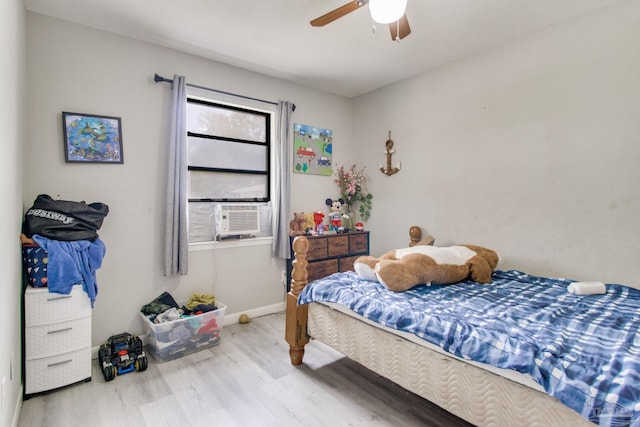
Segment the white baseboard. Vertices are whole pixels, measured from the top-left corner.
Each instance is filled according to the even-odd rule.
[[[19,396],[17,400],[16,398],[16,404],[14,410],[13,417],[11,425],[13,427],[17,427],[19,421],[21,409],[23,401],[23,385],[21,385],[19,389]]]
[[[285,310],[285,303],[284,302],[262,307],[239,313],[225,314],[224,326],[228,326],[234,324],[239,323],[239,317],[243,314],[247,314],[250,318],[263,316],[266,315],[281,312]]]

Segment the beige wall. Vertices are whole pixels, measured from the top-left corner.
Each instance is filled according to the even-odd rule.
[[[137,313],[139,306],[166,289],[182,299],[195,290],[213,290],[229,307],[228,314],[274,307],[282,301],[281,262],[268,257],[268,247],[256,246],[191,252],[191,275],[180,278],[164,278],[161,267],[164,120],[168,107],[168,87],[152,83],[153,74],[184,74],[194,83],[272,100],[289,99],[298,105],[293,121],[333,129],[335,137],[334,163],[357,163],[368,168],[375,197],[373,214],[369,224],[373,253],[406,245],[408,225],[417,224],[436,236],[436,243],[471,242],[496,248],[503,257],[502,268],[516,268],[533,273],[640,285],[637,237],[640,233],[640,108],[639,1],[629,0],[353,100],[333,96],[182,53],[35,14],[25,14],[20,0],[0,2],[0,79],[2,83],[0,185],[3,207],[0,211],[0,267],[7,284],[0,287],[0,329],[5,350],[0,353],[0,379],[7,378],[0,426],[15,424],[20,402],[20,253],[16,235],[23,211],[39,193],[108,203],[112,209],[100,234],[109,250],[98,276],[100,292],[93,319],[93,343],[99,344],[115,331],[142,332]],[[61,110],[120,116],[123,120],[125,165],[65,165],[62,146]],[[292,211],[324,209],[323,200],[336,195],[332,178],[293,175]],[[403,162],[402,172],[389,178],[377,172],[389,130],[393,130],[397,159]],[[236,275],[239,262],[254,266]],[[25,31],[27,38],[27,63],[25,72]]]
[[[270,246],[253,246],[191,252],[189,276],[169,278],[163,276],[164,174],[167,122],[170,94],[170,85],[153,83],[154,72],[169,78],[182,73],[192,83],[273,101],[286,98],[297,105],[293,120],[330,128],[341,141],[349,141],[351,134],[351,104],[349,100],[203,59],[187,54],[37,14],[27,13],[28,104],[29,123],[27,127],[24,196],[26,209],[40,192],[73,200],[100,201],[110,205],[110,211],[99,234],[108,249],[102,268],[98,272],[99,293],[93,313],[93,345],[104,342],[111,334],[125,330],[134,333],[142,333],[142,326],[138,313],[141,306],[167,289],[177,300],[185,300],[194,292],[211,292],[228,307],[227,316],[247,312],[258,314],[282,305],[284,300],[282,277],[284,262],[270,258]],[[62,110],[122,117],[124,164],[68,164],[64,162],[61,117]],[[293,179],[295,197],[292,201],[292,210],[320,208],[333,183],[330,178],[295,175]]]
[[[169,88],[152,82],[154,72],[169,77],[178,72],[194,83],[271,100],[288,99],[298,104],[293,121],[333,129],[335,142],[334,164],[355,162],[368,168],[375,200],[370,224],[373,253],[407,244],[407,227],[417,223],[436,236],[438,244],[469,242],[490,246],[502,253],[503,267],[550,275],[639,283],[634,264],[637,254],[639,196],[637,186],[639,88],[635,80],[639,66],[636,45],[638,30],[633,24],[639,13],[637,2],[624,2],[353,100],[345,99],[168,49],[32,13],[28,13],[28,112],[25,167],[24,208],[40,193],[108,203],[112,210],[100,232],[109,252],[99,273],[100,294],[94,312],[94,346],[116,330],[140,331],[137,309],[165,289],[182,299],[195,290],[212,291],[236,314],[282,303],[281,261],[268,258],[268,246],[193,252],[190,276],[166,279],[162,274],[164,123],[168,108]],[[63,163],[61,110],[120,116],[123,121],[124,165],[80,165]],[[323,199],[337,195],[332,178],[293,174],[292,211],[324,209]],[[389,130],[393,131],[397,159],[403,162],[402,172],[389,178],[377,172]],[[233,273],[245,255],[254,260],[252,274],[264,278],[260,286],[248,278],[236,281]]]
[[[2,409],[0,409],[0,426],[9,426],[17,423],[21,399],[21,335],[20,330],[21,318],[21,256],[19,234],[22,215],[22,148],[24,140],[24,127],[25,89],[24,85],[25,63],[25,12],[21,1],[17,0],[0,1],[0,92],[2,96],[0,103],[0,127],[2,134],[0,141],[0,198],[2,205],[0,212],[0,271],[4,280],[0,288],[0,340],[2,347],[0,354],[0,381],[2,381]]]
[[[21,17],[24,12],[14,4],[0,6],[3,27],[12,29],[8,39],[3,39],[3,82],[12,82],[2,115],[6,156],[0,156],[4,205],[0,225],[3,270],[12,283],[19,282],[19,250],[11,242],[19,225],[20,214],[39,193],[108,203],[111,210],[100,233],[109,250],[98,276],[100,291],[94,312],[93,341],[95,346],[117,331],[141,332],[138,307],[166,289],[180,299],[197,290],[213,290],[233,314],[272,306],[282,303],[281,261],[271,259],[263,246],[192,252],[191,275],[179,278],[164,278],[162,272],[164,132],[169,96],[168,86],[153,84],[152,75],[186,74],[190,82],[271,100],[288,99],[298,104],[293,121],[334,130],[334,164],[356,162],[369,170],[375,207],[368,225],[374,254],[407,244],[407,227],[417,223],[436,236],[436,244],[466,242],[486,245],[500,251],[504,268],[516,268],[536,274],[639,284],[637,237],[640,233],[640,171],[640,84],[640,57],[638,53],[640,2],[624,0],[609,7],[361,97],[350,100],[134,40],[31,13],[27,14],[26,137],[21,136]],[[61,111],[84,112],[122,117],[125,165],[83,165],[63,163]],[[292,211],[324,209],[323,199],[337,195],[332,178],[293,174]],[[18,352],[16,291],[2,288],[5,321],[2,331]],[[377,172],[389,130],[393,131],[397,160],[403,161],[401,172],[389,178]],[[20,182],[20,142],[25,142],[23,201],[10,181]],[[7,354],[0,354],[0,375],[8,373]],[[236,276],[240,264],[253,266]]]
[[[352,156],[373,171],[374,210],[370,222],[373,253],[380,254],[391,246],[406,245],[406,229],[413,223],[424,227],[436,237],[436,244],[473,243],[492,247],[502,255],[502,268],[515,268],[535,274],[625,283],[640,286],[639,251],[640,221],[640,39],[640,1],[623,1],[573,20],[356,99],[354,103],[354,134],[358,143]],[[393,159],[402,161],[403,169],[389,178],[376,171],[376,165],[384,160],[383,152],[388,130],[392,130],[396,152]]]

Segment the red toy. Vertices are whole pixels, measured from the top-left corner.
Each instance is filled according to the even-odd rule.
[[[318,231],[318,226],[323,223],[324,218],[325,216],[323,212],[317,211],[318,212],[314,212],[314,222],[315,226],[313,230]]]

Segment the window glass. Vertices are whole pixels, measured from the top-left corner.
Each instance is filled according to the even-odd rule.
[[[190,184],[189,195],[190,200],[197,201],[204,199],[209,199],[223,201],[235,200],[240,201],[254,200],[259,201],[266,201],[267,197],[268,180],[268,176],[264,175],[258,175],[237,173],[194,171],[192,169],[189,173]]]
[[[272,207],[270,201],[271,176],[270,165],[273,112],[235,105],[228,105],[203,99],[190,97],[187,101],[187,139],[189,194],[189,242],[204,242],[223,238],[246,237],[267,237],[272,235]],[[260,231],[249,236],[230,236],[227,228],[223,237],[216,233],[215,206],[222,203],[228,204],[239,203],[252,203],[259,207],[259,224]]]
[[[267,171],[268,161],[268,151],[266,145],[260,145],[204,138],[192,136],[188,138],[188,149],[189,165],[192,166],[213,168],[232,169],[259,171],[263,172]]]
[[[187,128],[193,133],[238,139],[255,142],[265,143],[267,139],[267,128],[264,114],[248,112],[226,106],[218,106],[200,102],[196,100],[191,100],[187,106]]]

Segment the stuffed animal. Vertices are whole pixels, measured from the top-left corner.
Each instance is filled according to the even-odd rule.
[[[318,232],[318,228],[322,225],[325,216],[323,212],[317,211],[318,212],[314,212],[314,220],[313,218],[314,224],[314,230]]]
[[[306,220],[304,224],[303,223],[303,228],[307,233],[311,230],[313,230],[315,226],[314,219],[315,214],[313,213],[307,213],[306,215],[305,213],[306,219]]]
[[[290,221],[290,225],[289,236],[299,236],[305,233],[304,225],[307,220],[306,216],[303,212],[297,213],[294,212],[294,218]]]
[[[342,206],[344,203],[344,199],[339,199],[333,200],[329,198],[325,202],[330,209],[330,213],[329,217],[330,221],[330,229],[336,231],[342,226],[342,220],[341,222],[342,214]]]
[[[388,251],[379,258],[368,256],[361,256],[354,261],[354,269],[359,276],[367,280],[378,281],[392,291],[399,292],[407,290],[418,284],[445,284],[459,282],[469,277],[473,280],[480,283],[491,283],[491,275],[499,260],[498,254],[493,250],[473,245],[459,245],[447,247],[437,247],[426,245],[418,245],[412,247]]]

